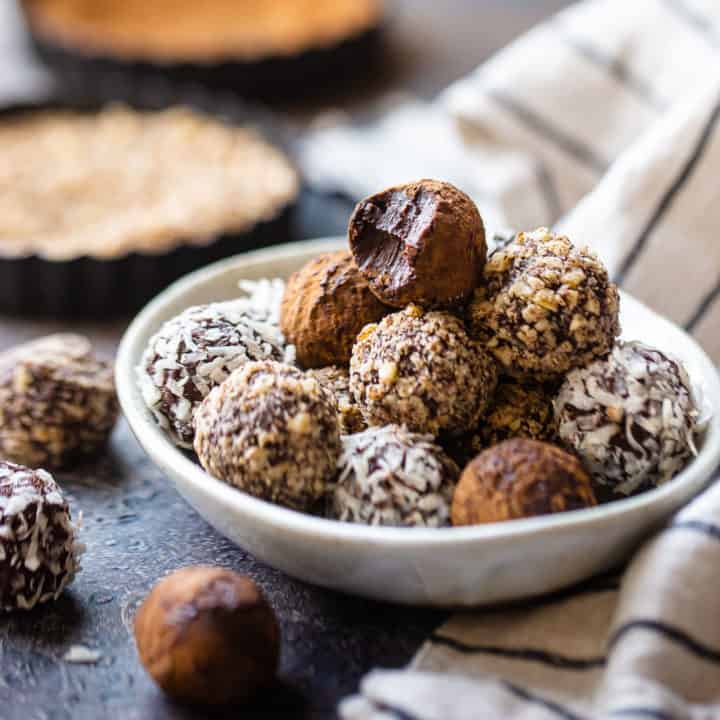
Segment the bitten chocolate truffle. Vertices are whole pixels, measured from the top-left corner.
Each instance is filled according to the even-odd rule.
[[[316,381],[292,366],[271,362],[251,362],[233,373],[227,380],[212,391],[196,411],[195,449],[202,465],[211,475],[255,496],[299,511],[309,511],[324,494],[335,473],[340,450],[340,436],[334,397]]]
[[[447,307],[463,303],[472,294],[485,262],[487,252],[483,222],[476,206],[469,197],[451,184],[432,180],[423,180],[413,183],[389,188],[360,202],[356,207],[349,223],[349,243],[359,270],[368,281],[372,291],[382,302],[395,307],[403,307],[411,303],[426,307]]]
[[[51,475],[43,470],[34,470],[8,462],[0,461],[0,607],[6,611],[31,609],[40,603],[56,600],[80,570],[80,558],[83,548],[77,539],[78,528],[73,524],[68,504]]]
[[[366,324],[377,322],[391,311],[374,296],[358,270],[349,251],[324,254],[312,260],[289,278],[281,309],[281,328],[287,339],[295,345],[299,364],[306,368],[316,368],[331,365],[347,365],[357,336]]]
[[[493,253],[486,264],[483,281],[476,291],[468,312],[472,334],[485,343],[500,364],[503,373],[515,376],[542,379],[560,376],[575,367],[581,367],[610,351],[619,332],[619,296],[616,286],[609,281],[607,270],[596,256],[588,250],[575,248],[567,238],[541,228],[529,233],[521,232],[504,248]]]
[[[368,424],[373,427],[393,424],[404,425],[412,431],[436,436],[442,433],[459,435],[474,427],[485,410],[495,388],[497,380],[497,370],[492,357],[484,351],[481,345],[470,340],[461,321],[448,313],[436,311],[426,312],[415,305],[386,317],[377,325],[367,326],[358,338],[351,361],[351,390]]]
[[[0,354],[0,456],[30,466],[62,467],[84,456],[95,454],[105,445],[118,417],[118,406],[111,366],[94,355],[91,343],[85,337],[69,334],[57,334],[27,343]]]
[[[329,516],[337,520],[374,525],[429,527],[441,527],[449,524],[452,495],[459,473],[459,468],[433,441],[432,437],[411,433],[399,426],[387,426],[382,428],[373,428],[361,433],[344,437],[342,454],[339,465],[339,476],[329,504]]]
[[[138,381],[145,402],[158,423],[178,446],[192,448],[194,436],[194,414],[200,402],[235,370],[250,361],[272,360],[293,362],[294,357],[292,348],[287,346],[281,332],[270,320],[269,310],[259,308],[256,313],[250,308],[248,298],[237,300],[192,307],[164,324],[159,331],[150,341],[138,370]],[[267,322],[259,319],[264,313],[268,314]]]
[[[698,416],[688,377],[682,365],[659,351],[637,342],[620,342],[607,358],[570,373],[559,391],[555,404],[561,440],[579,455],[597,482],[623,496],[667,482],[683,468],[695,451],[693,438]]]
[[[589,476],[577,459],[563,450],[547,443],[525,439],[511,439],[485,450],[465,468],[455,491],[452,503],[452,525],[484,524],[590,507],[597,504]]]
[[[250,578],[222,568],[195,566],[177,570],[156,585],[139,608],[134,625],[136,642],[141,662],[149,674],[166,693],[183,701],[212,705],[245,702],[258,691],[271,685],[275,678],[279,659],[280,633],[275,614],[260,590]]]
[[[307,371],[308,375],[314,378],[334,395],[338,413],[338,418],[341,434],[351,434],[363,431],[367,426],[360,410],[351,393],[349,373],[346,369],[334,366]]]

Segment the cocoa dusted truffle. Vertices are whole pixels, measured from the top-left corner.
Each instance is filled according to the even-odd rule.
[[[68,504],[51,475],[43,470],[34,470],[8,462],[0,461],[0,607],[5,611],[33,609],[37,604],[57,599],[80,569],[80,556],[84,547],[77,541],[78,530],[72,521]]]
[[[483,281],[476,291],[468,310],[472,335],[483,341],[499,362],[503,372],[509,375],[542,379],[560,376],[575,367],[581,367],[609,352],[619,331],[619,296],[616,286],[609,281],[607,270],[596,256],[586,249],[576,249],[566,237],[555,235],[544,227],[529,233],[519,233],[512,242],[492,254],[486,264]]]
[[[204,468],[212,475],[252,495],[296,510],[307,511],[325,494],[328,482],[332,480],[340,452],[340,437],[335,402],[330,392],[298,369],[276,362],[251,362],[235,372],[208,395],[196,412],[195,450]]]
[[[119,411],[111,365],[94,355],[92,345],[85,337],[69,334],[57,334],[27,343],[0,354],[0,457],[32,466],[62,467],[83,456],[95,454],[105,445],[117,419]]]
[[[377,322],[391,311],[371,293],[367,283],[360,274],[349,252],[343,251],[324,254],[310,261],[300,270],[292,275],[288,281],[281,308],[281,329],[290,342],[295,345],[299,364],[306,368],[315,368],[330,365],[346,365],[349,361],[356,337],[366,324]]]
[[[209,705],[218,705],[243,702],[273,683],[277,671],[280,647],[280,632],[274,612],[258,587],[250,578],[225,569],[205,566],[194,566],[180,569],[160,581],[145,599],[139,609],[134,624],[136,643],[142,664],[161,689],[178,700]]]
[[[597,504],[589,476],[581,464],[574,456],[555,446],[539,441],[524,439],[511,439],[485,450],[464,469],[454,494],[452,504],[452,525],[484,524],[590,507]]]
[[[386,304],[399,308],[412,303],[425,307],[447,307],[463,303],[472,294],[485,262],[487,252],[483,222],[476,206],[470,198],[451,184],[432,180],[422,181],[390,188],[359,202],[349,222],[349,242],[356,263],[375,295]]]
[[[412,431],[438,436],[440,432],[458,436],[474,427],[485,410],[497,383],[497,370],[492,357],[484,351],[481,345],[470,340],[461,321],[448,313],[436,311],[426,312],[415,305],[386,317],[379,324],[366,327],[358,338],[351,361],[351,390],[368,424],[373,427],[391,424],[405,425]]]
[[[579,455],[597,482],[622,495],[627,495],[668,481],[683,468],[695,451],[693,438],[698,416],[688,377],[682,365],[659,351],[637,342],[620,342],[607,358],[570,373],[559,391],[555,404],[561,440]]]
[[[341,434],[351,434],[363,431],[367,426],[360,410],[351,393],[349,373],[346,369],[334,366],[307,371],[308,375],[315,378],[319,383],[333,394],[336,403]]]
[[[194,436],[194,414],[199,404],[213,388],[225,380],[233,371],[249,361],[273,360],[293,362],[293,349],[287,345],[279,329],[271,322],[270,311],[260,308],[254,313],[247,298],[237,300],[192,307],[165,323],[149,343],[138,370],[139,385],[145,402],[159,424],[178,446],[191,448]],[[263,314],[267,315],[267,320],[262,320]]]
[[[339,464],[339,476],[329,504],[329,516],[337,520],[374,525],[428,527],[441,527],[449,524],[452,495],[459,472],[457,465],[434,443],[432,437],[411,433],[399,426],[387,426],[382,428],[372,428],[364,432],[343,438],[343,451]]]

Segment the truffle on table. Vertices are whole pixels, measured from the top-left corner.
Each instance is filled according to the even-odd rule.
[[[309,511],[324,494],[335,473],[340,450],[340,435],[334,398],[320,383],[296,368],[276,362],[249,362],[211,392],[198,408],[196,415],[195,449],[202,465],[211,475],[257,497],[300,511]]]
[[[386,317],[379,324],[366,327],[356,343],[351,361],[351,390],[368,424],[373,427],[393,424],[404,425],[412,431],[437,436],[441,433],[459,435],[474,427],[485,410],[496,386],[497,372],[494,360],[480,345],[469,338],[461,321],[448,313],[436,311],[426,312],[415,305]]]
[[[367,426],[360,410],[350,390],[350,379],[348,370],[335,366],[330,366],[323,368],[310,370],[306,373],[317,380],[321,385],[329,390],[334,396],[337,408],[340,431],[344,435],[362,432]]]
[[[68,504],[51,475],[43,470],[34,470],[8,462],[0,461],[0,607],[6,611],[31,609],[38,604],[57,599],[63,591],[73,580],[80,567],[80,558],[83,548],[77,539],[78,530],[72,521]]]
[[[681,470],[695,451],[693,438],[699,413],[694,401],[689,379],[682,365],[659,351],[638,342],[620,342],[607,358],[570,373],[561,387],[555,403],[560,439],[582,459],[597,482],[624,496],[666,482]]]
[[[119,411],[111,365],[96,357],[91,344],[85,337],[71,334],[56,334],[32,341],[0,354],[0,457],[32,466],[62,467],[81,457],[95,454],[105,445],[117,419]]]
[[[329,516],[337,520],[374,525],[429,527],[449,526],[452,496],[459,473],[459,468],[430,437],[412,433],[399,426],[386,426],[343,437],[343,451],[339,464],[339,476],[329,502]]]
[[[356,206],[349,224],[349,241],[353,255],[361,273],[367,280],[373,293],[384,303],[400,308],[412,303],[425,307],[448,307],[464,303],[472,294],[486,260],[487,247],[482,219],[474,202],[464,193],[449,183],[426,179],[420,181],[387,189],[363,200]]]
[[[288,346],[278,327],[272,324],[269,312],[259,309],[258,313],[268,312],[268,322],[261,321],[252,309],[247,298],[237,300],[192,307],[165,323],[150,341],[137,371],[139,384],[145,402],[159,424],[177,445],[191,449],[194,436],[194,414],[200,402],[235,370],[250,361],[272,360],[293,362],[293,348]]]
[[[349,361],[356,338],[365,325],[376,322],[392,311],[373,295],[348,251],[321,254],[291,276],[287,284],[281,308],[281,329],[290,342],[295,345],[299,364],[306,368],[316,368],[331,365],[346,365]]]
[[[539,441],[524,439],[511,439],[487,449],[468,465],[462,473],[454,494],[452,504],[452,525],[470,525],[497,522],[590,507],[597,504],[589,475],[577,458],[558,447]]]
[[[491,255],[485,267],[483,280],[476,290],[468,311],[472,334],[485,343],[500,364],[502,372],[517,377],[542,380],[561,376],[572,368],[581,367],[609,352],[619,331],[619,296],[616,286],[610,282],[606,269],[597,257],[587,249],[578,249],[565,237],[541,228],[529,233],[520,232],[514,240]]]

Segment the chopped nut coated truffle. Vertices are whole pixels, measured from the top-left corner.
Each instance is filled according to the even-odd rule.
[[[416,306],[410,306],[405,310],[386,317],[377,325],[368,326],[359,337],[351,361],[351,390],[368,424],[373,427],[393,424],[404,425],[412,431],[436,436],[443,432],[452,435],[461,434],[474,427],[485,410],[497,383],[497,370],[492,357],[478,344],[469,339],[461,321],[448,313],[435,311],[426,313]]]
[[[374,296],[358,270],[349,251],[324,254],[312,260],[290,277],[284,296],[281,311],[281,329],[291,343],[295,343],[299,365],[307,368],[316,368],[334,364],[347,365],[357,336],[366,324],[377,322],[391,311]]]
[[[330,366],[325,368],[307,371],[308,375],[315,378],[320,384],[331,392],[334,396],[336,403],[341,434],[351,434],[361,432],[367,427],[361,412],[350,391],[350,378],[347,370],[336,366]]]
[[[80,569],[79,559],[83,549],[77,538],[77,528],[72,522],[68,504],[51,475],[43,470],[34,470],[12,463],[0,461],[0,608],[8,612],[17,609],[30,610],[38,604],[57,599]]]
[[[179,569],[159,582],[140,606],[135,621],[135,637],[141,663],[163,691],[180,700],[210,705],[245,702],[259,690],[271,685],[275,678],[279,657],[280,633],[274,612],[255,583],[249,578],[222,568],[196,566]]]
[[[425,307],[447,307],[463,303],[469,298],[476,285],[485,262],[487,250],[483,223],[476,206],[468,196],[450,184],[431,180],[422,181],[390,188],[363,200],[356,207],[349,224],[349,243],[357,265],[377,297],[389,306],[402,307],[412,303]]]
[[[597,257],[586,249],[576,249],[566,237],[555,235],[543,227],[531,233],[519,233],[511,243],[491,255],[485,267],[483,283],[476,291],[468,312],[472,334],[484,342],[498,361],[504,374],[541,379],[560,376],[575,367],[581,367],[609,352],[619,331],[619,296],[616,286],[609,281],[607,271]]]
[[[382,428],[373,428],[361,433],[344,437],[339,476],[330,501],[329,516],[339,520],[372,525],[441,527],[449,524],[452,495],[460,469],[433,441],[432,437],[414,434],[398,426],[387,426]]]
[[[248,300],[243,298],[239,300],[192,307],[165,323],[157,334],[151,339],[138,371],[139,384],[145,402],[159,424],[179,446],[191,448],[194,436],[194,414],[199,404],[213,388],[221,383],[236,369],[250,361],[273,360],[293,362],[293,349],[287,346],[278,328],[270,322],[262,322],[257,317],[268,311],[248,309]]]
[[[81,457],[94,454],[105,445],[118,417],[118,408],[112,369],[109,364],[95,357],[90,341],[81,336],[60,333],[21,345],[0,355],[0,456],[30,466],[62,467]]]
[[[235,372],[223,383],[212,391],[197,410],[195,449],[202,465],[214,477],[229,483],[254,496],[302,511],[308,511],[325,493],[329,482],[333,479],[340,451],[340,436],[334,399],[328,390],[296,368],[273,362],[251,362]]]
[[[466,525],[490,523],[590,507],[597,504],[589,476],[575,457],[554,445],[527,439],[511,439],[487,449],[465,468],[455,491],[452,504],[452,521],[454,525]]]
[[[637,342],[620,342],[607,358],[570,373],[561,388],[555,403],[560,439],[580,456],[597,482],[608,487],[614,492],[625,495],[666,482],[681,470],[695,451],[693,436],[698,416],[687,375],[682,365],[658,351]]]

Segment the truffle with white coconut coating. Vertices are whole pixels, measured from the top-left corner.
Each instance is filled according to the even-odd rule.
[[[440,527],[449,525],[452,496],[460,469],[429,436],[412,433],[399,426],[387,426],[380,428],[372,428],[361,433],[344,437],[338,479],[329,502],[329,516],[337,520],[374,525],[420,527]]]
[[[695,451],[693,438],[699,413],[694,401],[689,379],[681,363],[654,349],[639,342],[620,342],[608,357],[569,373],[554,403],[561,440],[581,458],[590,471],[595,481],[621,496],[667,482],[681,470]]]
[[[306,373],[315,379],[332,393],[336,403],[341,434],[351,434],[363,431],[367,426],[360,410],[350,390],[350,379],[348,370],[342,367],[334,366],[330,366],[323,368],[310,370]]]
[[[293,348],[287,345],[277,325],[272,322],[271,311],[261,308],[253,312],[246,297],[237,300],[192,307],[165,323],[149,343],[138,371],[139,384],[145,402],[159,424],[180,447],[192,448],[194,434],[194,414],[200,402],[235,370],[250,361],[274,360],[293,362]]]
[[[194,447],[202,465],[211,475],[259,498],[301,511],[309,511],[324,496],[329,482],[333,479],[340,450],[340,436],[335,403],[331,393],[316,380],[296,368],[280,363],[266,361],[247,363],[214,389],[200,405],[196,413],[196,431]]]
[[[73,524],[68,504],[52,476],[44,470],[33,470],[13,463],[0,461],[0,607],[5,611],[32,609],[38,604],[57,599],[79,570],[82,546],[77,539],[77,527]]]

